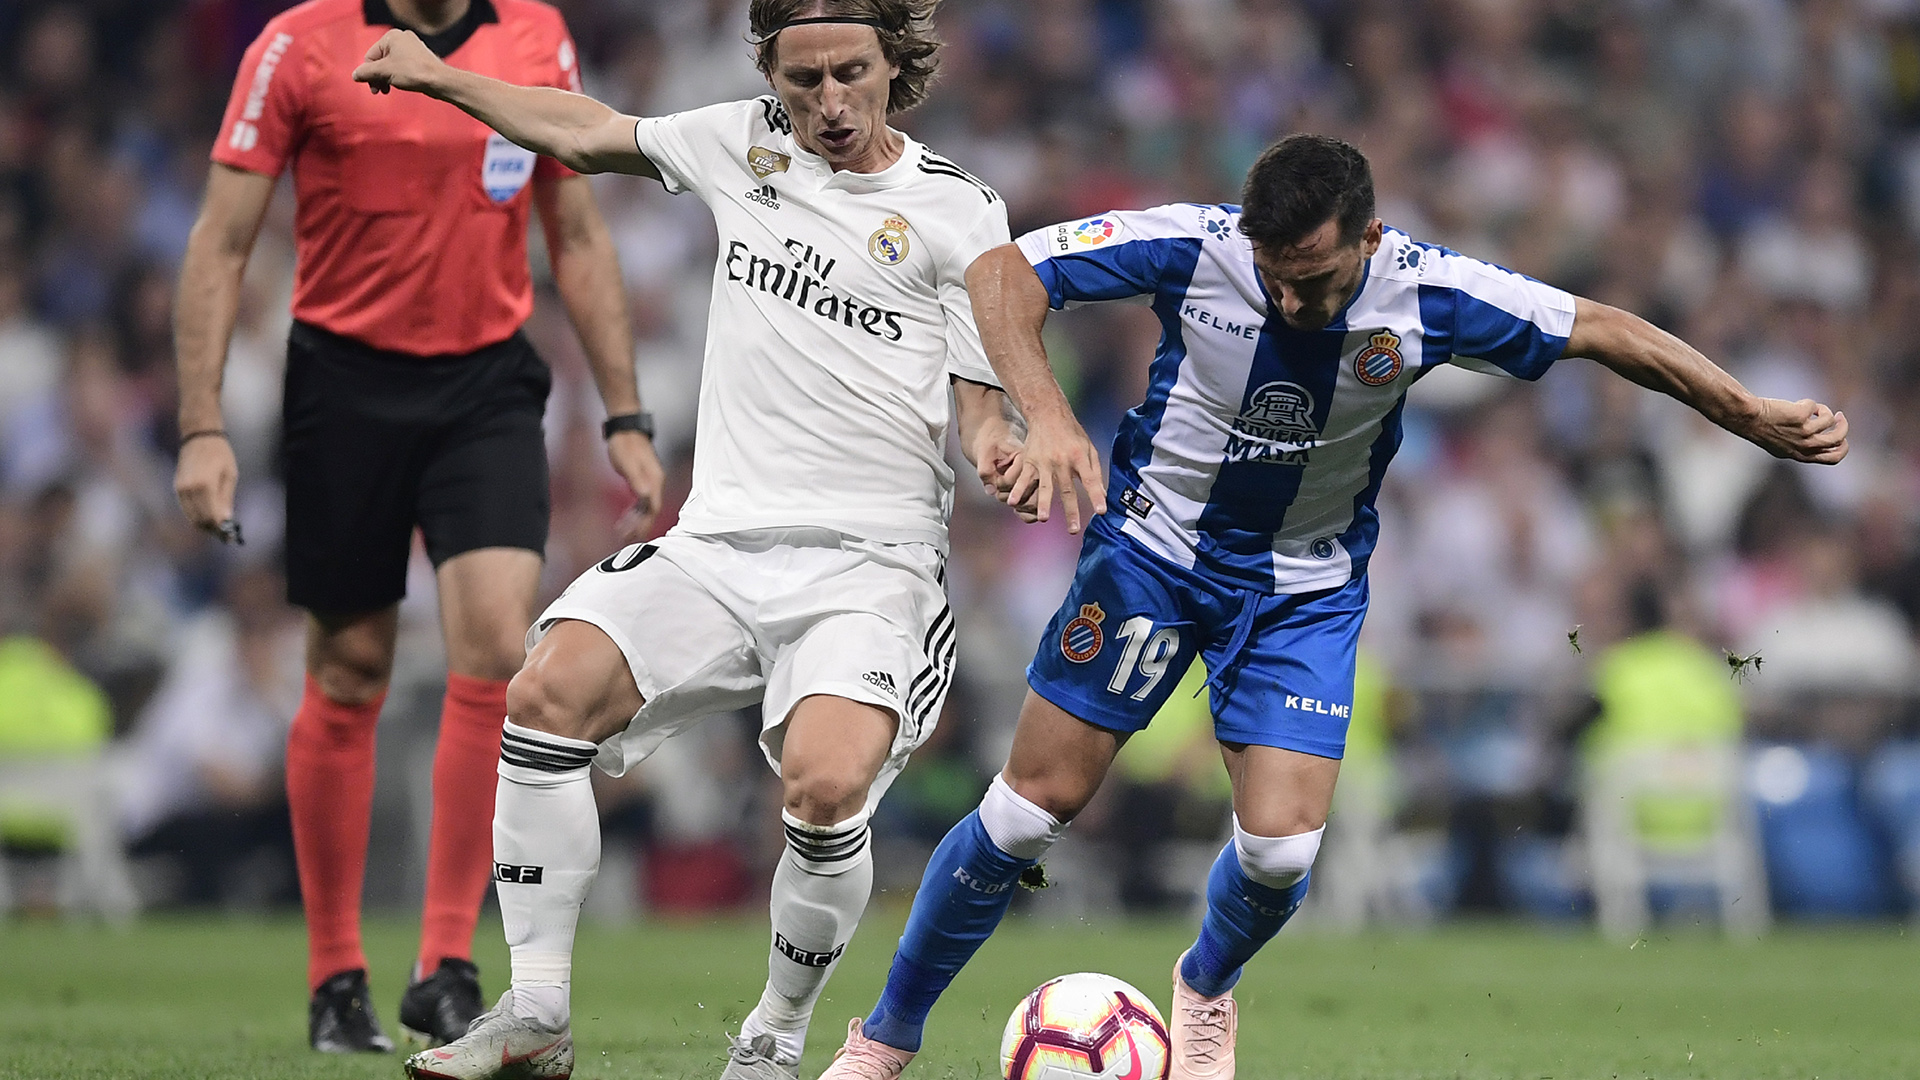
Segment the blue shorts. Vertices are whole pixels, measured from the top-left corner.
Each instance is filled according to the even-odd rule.
[[[1044,635],[1027,675],[1033,691],[1082,721],[1130,734],[1148,726],[1197,654],[1208,669],[1216,738],[1223,742],[1271,746],[1334,759],[1342,758],[1353,697],[1357,643],[1369,599],[1365,576],[1336,589],[1297,595],[1269,594],[1221,583],[1165,560],[1096,518],[1087,531],[1072,587]]]

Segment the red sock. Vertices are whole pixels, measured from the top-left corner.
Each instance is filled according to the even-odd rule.
[[[375,729],[385,694],[361,706],[331,701],[309,675],[289,736],[286,765],[287,789],[299,877],[308,931],[310,989],[341,971],[367,967],[360,936],[360,912],[375,774]]]
[[[506,714],[506,680],[485,680],[449,672],[435,759],[432,786],[433,809],[419,962],[422,975],[430,975],[444,958],[470,959],[475,923],[491,877],[493,841],[492,828],[502,729]]]

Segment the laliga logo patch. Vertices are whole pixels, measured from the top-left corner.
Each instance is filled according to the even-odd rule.
[[[1359,351],[1355,359],[1355,373],[1361,382],[1370,386],[1381,386],[1391,382],[1400,375],[1403,369],[1403,359],[1399,347],[1402,340],[1390,331],[1383,331],[1370,337],[1368,346]]]
[[[1107,615],[1097,602],[1083,605],[1078,616],[1068,622],[1063,630],[1060,643],[1061,650],[1066,659],[1075,663],[1085,663],[1093,659],[1100,651],[1105,640],[1101,625]]]
[[[1074,228],[1074,238],[1079,244],[1090,247],[1102,245],[1112,240],[1119,230],[1118,221],[1104,217],[1095,217],[1082,222]]]
[[[879,229],[869,237],[869,253],[874,260],[884,265],[897,265],[907,257],[910,249],[909,239],[907,234],[908,222],[896,215],[888,217]]]
[[[483,159],[481,181],[491,201],[504,204],[518,194],[530,181],[534,166],[536,155],[496,133],[490,136],[487,142]]]
[[[759,179],[764,179],[772,174],[787,171],[790,164],[790,157],[783,153],[755,145],[750,147],[745,159],[749,167]]]

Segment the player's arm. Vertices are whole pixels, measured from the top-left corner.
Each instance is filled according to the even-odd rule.
[[[612,240],[586,177],[579,175],[554,179],[536,178],[534,192],[557,289],[580,338],[608,414],[612,417],[642,411],[633,361],[635,353],[624,288]],[[618,431],[606,440],[610,463],[634,492],[635,504],[626,529],[630,539],[643,539],[660,505],[664,475],[650,437],[636,431]]]
[[[1105,479],[1098,453],[1080,425],[1053,374],[1042,340],[1042,329],[1050,307],[1048,291],[1018,245],[1004,244],[982,254],[966,270],[966,283],[984,351],[1011,401],[1028,423],[1024,448],[1007,498],[1011,506],[1033,501],[1037,520],[1046,522],[1055,491],[1060,495],[1071,532],[1079,532],[1082,519],[1072,483],[1077,478],[1097,514],[1106,512]]]
[[[1846,456],[1848,423],[1844,415],[1808,398],[1795,402],[1757,396],[1683,340],[1628,312],[1584,298],[1576,298],[1574,322],[1564,355],[1591,358],[1637,384],[1669,395],[1695,409],[1717,425],[1752,442],[1777,457],[1832,465]]]
[[[1003,502],[1008,502],[1019,464],[1026,428],[1024,420],[1001,389],[955,375],[951,376],[959,441],[964,455],[974,467],[986,493]],[[1032,504],[1015,504],[1013,508],[1029,521],[1038,520]]]
[[[238,310],[245,266],[273,193],[276,178],[216,163],[211,167],[203,205],[190,233],[180,269],[174,323],[179,402],[178,421],[182,437],[224,429],[220,397],[227,351]],[[218,534],[222,523],[232,518],[237,475],[236,459],[225,435],[189,438],[181,447],[175,477],[176,495],[187,517],[196,527]]]
[[[639,150],[634,137],[636,118],[622,115],[590,97],[554,88],[517,86],[446,65],[409,30],[389,30],[367,51],[366,60],[352,73],[355,81],[367,83],[376,94],[395,88],[419,92],[459,107],[523,148],[555,158],[578,173],[617,172],[660,179],[658,168]]]

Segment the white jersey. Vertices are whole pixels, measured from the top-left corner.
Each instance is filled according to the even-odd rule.
[[[635,140],[671,192],[693,191],[713,210],[719,239],[700,399],[692,489],[676,531],[707,535],[810,525],[886,543],[925,542],[944,548],[954,478],[943,456],[951,411],[947,376],[998,386],[983,352],[964,287],[964,271],[980,253],[1010,240],[1005,205],[991,189],[908,137],[898,162],[877,173],[838,172],[795,142],[785,109],[769,96],[637,121]]]

